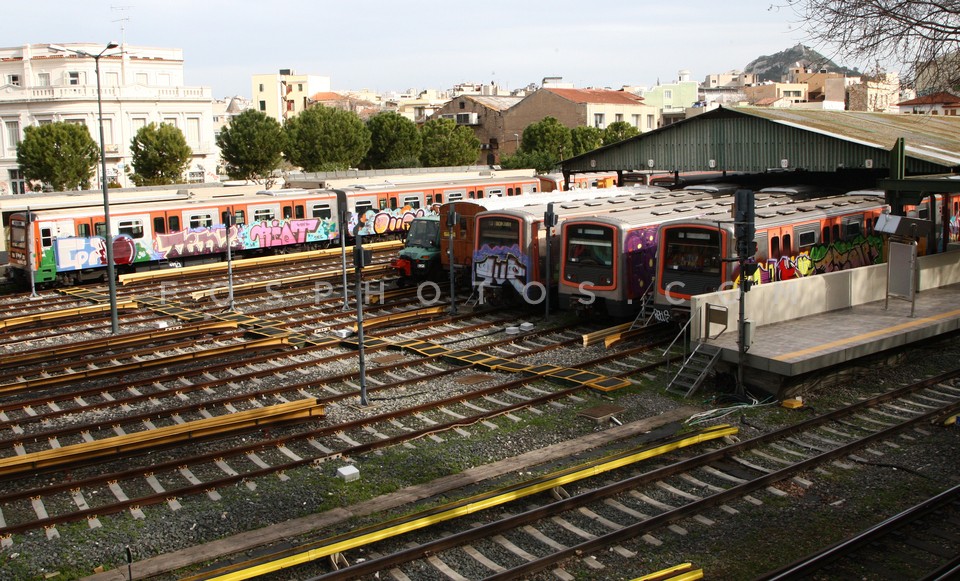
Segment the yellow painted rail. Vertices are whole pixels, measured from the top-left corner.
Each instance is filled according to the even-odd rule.
[[[215,320],[198,324],[185,325],[139,333],[126,334],[72,344],[63,345],[56,347],[55,351],[58,356],[102,350],[152,341],[165,341],[185,337],[192,337],[200,333],[206,333],[237,329],[238,324],[230,321]],[[50,358],[50,350],[46,350],[26,353],[18,353],[0,357],[0,365],[8,365],[14,363],[27,363],[33,360]]]
[[[0,477],[40,468],[60,465],[80,460],[128,452],[176,442],[201,438],[227,433],[256,426],[310,417],[323,417],[325,407],[314,399],[305,399],[292,402],[249,410],[155,429],[52,449],[0,459]]]
[[[380,326],[410,321],[445,313],[449,311],[449,307],[442,306],[428,308],[387,315],[364,320],[363,324],[365,329],[371,329]],[[358,331],[358,325],[354,324],[352,328],[355,333]]]
[[[42,321],[52,321],[72,318],[85,315],[102,313],[110,311],[110,305],[104,304],[98,304],[89,306],[72,308],[27,315],[0,320],[0,329],[8,329]],[[139,306],[136,301],[124,301],[117,304],[118,311],[135,309]]]
[[[176,278],[185,274],[199,274],[223,272],[227,271],[227,262],[222,262],[159,270],[139,272],[120,275],[118,279],[121,284]],[[238,270],[318,259],[341,255],[341,248],[331,248],[327,249],[236,260],[232,261],[233,269]],[[404,244],[401,240],[375,243],[364,243],[365,248],[377,251],[384,251],[402,248]],[[352,254],[349,254],[348,261],[352,260]]]
[[[119,369],[127,369],[134,368],[138,370],[167,366],[176,363],[195,360],[199,361],[212,357],[218,357],[234,353],[263,348],[289,345],[289,340],[283,337],[252,341],[232,346],[186,353],[139,362],[135,365],[123,366],[113,366],[94,369],[86,369],[67,374],[20,381],[0,385],[0,394],[5,394],[17,392],[33,388],[48,387],[90,378],[114,374]]]
[[[232,286],[235,292],[246,290],[280,286],[284,284],[288,284],[339,277],[344,272],[340,269],[336,269],[269,280],[239,284]],[[209,297],[216,297],[225,298],[229,287],[223,286],[190,293],[191,298],[196,301]],[[364,273],[378,273],[393,270],[393,267],[386,263],[364,267]],[[352,273],[352,268],[347,270]]]
[[[678,565],[649,574],[636,578],[630,581],[693,581],[703,579],[703,569],[694,569],[692,563],[683,563]]]
[[[342,536],[331,538],[329,544],[245,569],[209,578],[208,581],[238,581],[252,578],[330,556],[442,522],[498,506],[566,484],[594,476],[686,447],[736,434],[739,429],[728,425],[718,425],[662,445],[641,449],[606,460],[602,460],[535,479],[531,482],[479,495],[424,512],[422,516],[413,515],[399,523],[370,527],[346,538]]]

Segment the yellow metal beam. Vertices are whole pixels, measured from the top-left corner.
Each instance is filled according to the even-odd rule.
[[[305,399],[292,402],[234,413],[155,429],[78,444],[0,459],[0,475],[8,475],[35,469],[60,465],[74,461],[133,451],[170,443],[222,434],[251,427],[308,417],[323,417],[325,407],[314,399]]]
[[[582,335],[583,347],[587,347],[602,341],[607,337],[615,333],[623,332],[627,330],[631,327],[632,323],[625,323],[623,324],[589,333]]]
[[[267,347],[289,345],[289,340],[285,337],[280,337],[253,341],[233,346],[181,354],[140,362],[136,366],[137,370],[166,366],[183,361],[201,360],[211,357],[219,357],[228,354]],[[116,373],[118,366],[108,367],[78,371],[73,373],[30,380],[21,381],[0,385],[0,394],[4,394],[17,392],[32,388],[53,386],[85,379]]]
[[[287,284],[339,277],[344,272],[340,269],[330,270],[263,281],[239,284],[232,286],[235,292],[246,290],[265,288],[269,286],[276,286]],[[215,296],[225,297],[229,287],[215,287],[209,289],[190,293],[191,298],[196,301]],[[380,273],[394,269],[387,263],[364,267],[364,272],[371,273]]]
[[[309,562],[463,516],[498,506],[563,485],[696,444],[736,434],[738,429],[728,425],[717,425],[680,440],[646,449],[608,461],[587,464],[578,469],[563,471],[537,479],[528,485],[519,488],[495,491],[453,503],[449,507],[425,511],[425,516],[412,518],[403,522],[383,528],[372,528],[369,532],[341,540],[332,539],[330,544],[287,557],[211,578],[207,581],[238,581],[252,578]]]
[[[85,315],[102,313],[110,311],[110,305],[104,304],[98,304],[89,306],[72,308],[14,317],[0,321],[0,329],[8,329],[42,321],[52,321],[66,319]],[[123,310],[132,310],[137,308],[138,304],[134,301],[124,301],[117,304],[118,311]]]
[[[398,323],[446,313],[449,309],[448,307],[439,306],[377,317],[369,319],[364,319],[363,325],[365,329],[371,329],[376,327],[394,323]],[[355,333],[358,332],[358,325],[354,324],[352,328]]]
[[[176,278],[185,274],[200,274],[226,272],[227,268],[227,262],[221,262],[161,270],[124,274],[118,277],[121,284]],[[233,268],[238,270],[317,259],[339,256],[341,252],[340,247],[320,250],[277,255],[247,259],[232,260]],[[404,243],[400,240],[365,244],[366,248],[376,251],[384,251],[402,248]]]

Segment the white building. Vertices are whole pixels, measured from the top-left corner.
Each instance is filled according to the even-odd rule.
[[[220,157],[214,141],[210,87],[185,87],[183,79],[183,57],[181,49],[124,46],[106,51],[100,59],[100,78],[102,89],[104,144],[108,180],[125,187],[132,185],[126,173],[131,170],[130,144],[136,131],[150,123],[168,123],[180,128],[194,153],[185,180],[197,182],[217,180],[214,171]],[[95,55],[102,52],[106,44],[73,43],[61,45],[67,51],[53,50],[49,44],[35,44],[0,49],[0,193],[22,193],[26,187],[16,159],[16,149],[25,127],[54,122],[71,122],[87,126],[95,142],[99,144],[97,77],[94,57],[75,54],[73,50]],[[100,188],[99,165],[92,187]]]

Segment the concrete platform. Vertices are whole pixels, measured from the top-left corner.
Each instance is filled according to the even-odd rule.
[[[833,367],[861,357],[878,354],[960,329],[960,283],[922,291],[917,294],[914,316],[911,318],[911,302],[900,299],[890,298],[887,310],[883,300],[754,328],[753,342],[745,357],[744,383],[783,395],[784,390],[802,383],[806,377],[822,375]],[[735,371],[739,356],[736,332],[725,332],[720,337],[704,341],[721,348],[721,366]]]

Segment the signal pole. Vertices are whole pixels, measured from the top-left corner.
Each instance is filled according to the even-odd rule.
[[[745,295],[750,289],[753,275],[756,271],[757,266],[755,262],[748,264],[748,260],[754,257],[756,250],[754,241],[755,235],[755,196],[753,190],[737,190],[735,194],[735,223],[734,227],[740,275],[740,289],[738,335],[738,365],[736,395],[745,395],[745,386],[743,378],[745,364],[746,352],[749,348],[747,332],[747,322],[745,318]]]

